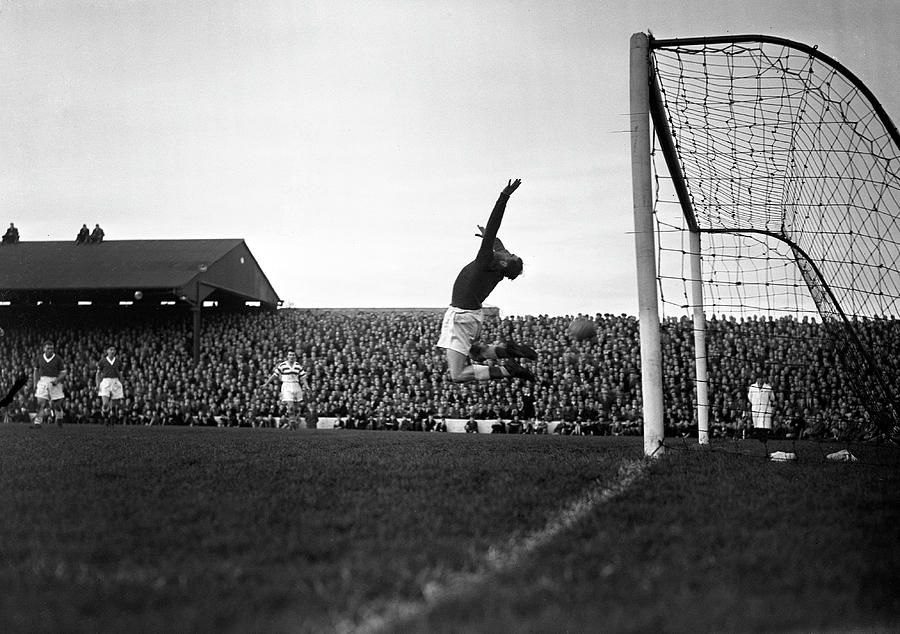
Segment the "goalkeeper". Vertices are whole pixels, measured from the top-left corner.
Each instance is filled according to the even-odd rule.
[[[523,271],[523,260],[507,250],[497,236],[509,198],[521,183],[520,179],[510,180],[499,196],[485,228],[480,228],[481,244],[475,259],[460,270],[453,286],[451,304],[445,313],[437,347],[444,349],[451,380],[457,382],[483,381],[515,377],[534,382],[534,374],[519,363],[516,358],[537,359],[537,353],[530,346],[509,341],[496,345],[488,345],[479,341],[483,326],[483,314],[482,303],[502,279],[516,279]],[[503,365],[485,365],[486,360],[505,360]]]

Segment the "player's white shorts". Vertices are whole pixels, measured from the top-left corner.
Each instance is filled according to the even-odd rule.
[[[465,355],[469,355],[472,344],[480,338],[483,325],[483,313],[482,309],[474,310],[461,309],[451,306],[446,311],[443,318],[440,336],[436,347],[453,350]]]
[[[119,400],[124,398],[124,392],[122,382],[117,378],[102,378],[98,392],[99,397],[107,397],[113,400]]]
[[[35,397],[37,398],[52,401],[63,399],[65,397],[61,383],[52,384],[56,377],[41,376],[36,386]]]
[[[281,402],[303,402],[303,394],[301,384],[298,382],[282,382],[281,387],[280,398]]]
[[[752,412],[753,426],[756,428],[773,430],[773,420],[771,411],[763,410],[753,410]]]

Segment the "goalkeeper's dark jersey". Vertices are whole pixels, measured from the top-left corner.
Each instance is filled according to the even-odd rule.
[[[481,308],[483,302],[504,277],[504,269],[496,263],[494,256],[494,244],[509,196],[502,193],[496,203],[483,233],[482,242],[475,260],[466,265],[457,276],[453,287],[451,303],[453,307],[468,310],[476,310]]]

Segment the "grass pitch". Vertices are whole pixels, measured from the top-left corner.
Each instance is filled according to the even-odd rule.
[[[19,424],[0,428],[0,630],[22,632],[170,631],[291,632],[368,631],[520,632],[525,631],[796,631],[899,629],[900,553],[895,545],[900,508],[900,450],[854,446],[859,463],[828,463],[822,453],[842,448],[798,443],[796,463],[772,463],[757,441],[729,442],[704,451],[676,442],[661,460],[643,461],[641,438],[494,436],[392,432],[69,426],[35,430]]]

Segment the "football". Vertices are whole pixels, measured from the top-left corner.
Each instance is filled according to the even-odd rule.
[[[135,300],[139,300],[142,299],[143,295],[142,291],[138,290],[139,291],[135,291],[134,296]]]
[[[590,319],[582,317],[578,317],[571,322],[566,330],[569,337],[577,341],[584,341],[596,337],[597,333],[595,325]]]

